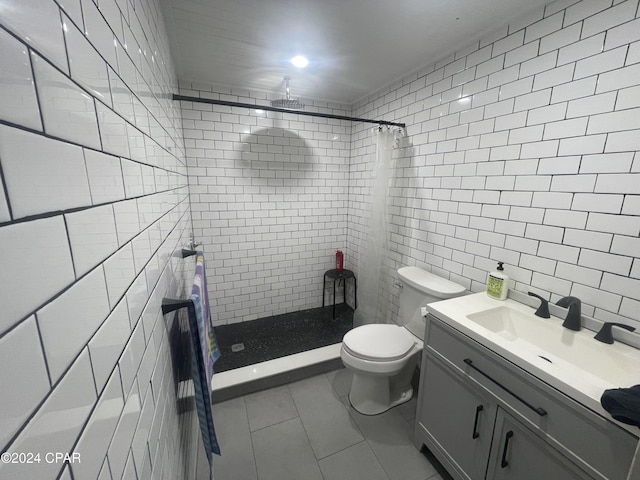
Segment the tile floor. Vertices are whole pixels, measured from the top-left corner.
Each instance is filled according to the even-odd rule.
[[[378,416],[363,416],[350,407],[347,397],[352,376],[345,368],[331,372],[233,399],[214,405],[214,420],[223,455],[214,459],[214,475],[217,480],[447,480],[446,472],[439,473],[426,456],[415,449],[411,440],[415,410],[415,399]]]

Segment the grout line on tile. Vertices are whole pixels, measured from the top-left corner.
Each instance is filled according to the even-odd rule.
[[[13,212],[8,192],[7,184],[5,178],[3,170],[1,160],[0,162],[0,186],[2,189],[2,194],[4,197],[10,219],[9,222],[14,218]]]
[[[258,468],[256,456],[255,451],[255,447],[253,435],[249,422],[247,405],[245,396],[241,397],[245,412],[245,415],[247,419],[247,427],[249,434],[249,440],[250,440],[253,462],[254,469],[256,474],[256,478],[259,480],[260,476],[258,472]]]
[[[260,427],[256,429],[251,430],[251,426],[249,426],[249,430],[250,434],[252,434],[274,426],[283,424],[284,423],[288,422],[297,418],[302,422],[300,418],[299,413],[297,416],[285,419],[271,424]],[[272,388],[276,388],[278,387],[274,387]],[[245,406],[246,408],[246,404],[245,402]],[[297,407],[296,410],[297,412]],[[306,429],[305,432],[306,434]]]
[[[52,389],[53,384],[49,366],[42,336],[39,323],[38,315],[35,313],[33,314],[35,321],[41,350],[47,374],[49,381],[49,388]]]
[[[60,7],[58,7],[60,20],[60,24],[62,25],[65,32],[62,36],[64,47],[65,55],[67,70],[69,73],[69,78],[71,75],[71,64],[70,60],[69,49],[67,41],[67,36],[66,31],[67,29],[65,23],[65,19],[68,19],[68,17],[63,11]],[[43,124],[44,127],[44,121]]]

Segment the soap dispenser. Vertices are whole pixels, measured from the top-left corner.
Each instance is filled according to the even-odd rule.
[[[504,273],[503,262],[498,262],[497,270],[489,273],[487,284],[487,295],[492,298],[499,300],[505,300],[507,296],[509,277]]]

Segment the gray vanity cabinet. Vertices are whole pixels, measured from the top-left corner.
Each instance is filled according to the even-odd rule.
[[[461,473],[462,478],[473,480],[484,478],[490,451],[497,408],[488,395],[478,388],[474,388],[463,376],[453,371],[446,365],[430,357],[423,362],[421,385],[428,385],[429,391],[423,395],[420,405],[418,421],[424,428],[431,442],[437,445],[438,449],[449,454],[450,467]]]
[[[542,441],[521,423],[499,408],[496,422],[492,452],[489,462],[486,478],[493,480],[540,480],[544,479],[563,480],[582,480],[589,477],[548,445]]]
[[[415,425],[414,440],[417,449],[425,445],[457,480],[511,479],[516,480],[540,479],[571,480],[577,479],[626,480],[631,467],[638,441],[637,437],[580,404],[433,316],[428,314]]]
[[[498,407],[487,393],[437,359],[427,354],[423,362],[421,385],[425,386],[418,412],[418,425],[422,432],[429,437],[428,446],[454,476],[467,480],[491,479],[518,480],[538,480],[542,479],[565,480],[588,478],[535,436],[520,422]]]

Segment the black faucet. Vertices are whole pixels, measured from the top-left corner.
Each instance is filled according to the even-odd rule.
[[[603,324],[600,330],[594,338],[599,341],[605,343],[610,344],[614,343],[612,332],[612,327],[615,326],[620,327],[632,332],[635,331],[635,327],[619,323],[611,322],[607,322]]]
[[[567,296],[560,299],[556,304],[561,307],[568,308],[568,311],[564,322],[562,326],[571,330],[578,331],[581,329],[581,301],[576,297],[571,296]]]
[[[535,315],[540,317],[543,318],[550,318],[550,315],[548,305],[548,301],[542,297],[532,292],[528,292],[528,295],[537,298],[541,301],[541,303],[535,313]]]

